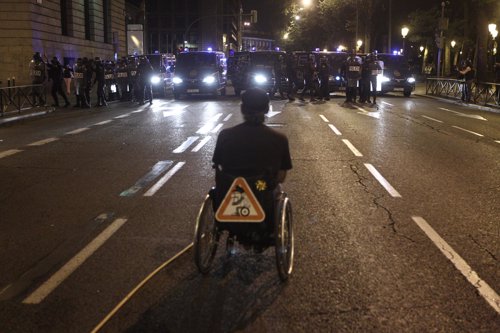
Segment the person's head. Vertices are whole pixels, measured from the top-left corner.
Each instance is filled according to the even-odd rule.
[[[59,64],[59,62],[58,58],[54,56],[51,61],[52,64],[55,65]]]
[[[263,123],[265,119],[265,115],[269,110],[269,97],[266,91],[259,88],[250,88],[243,93],[242,96],[241,111],[245,120],[245,121],[255,123]]]
[[[42,58],[39,52],[36,52],[33,56],[33,60],[38,61],[42,61]]]

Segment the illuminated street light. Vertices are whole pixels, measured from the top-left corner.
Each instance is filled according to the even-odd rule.
[[[284,40],[285,38],[285,40],[289,38],[289,33],[285,33],[283,37]]]
[[[301,17],[298,15],[296,15],[295,18],[296,21],[299,21]]]
[[[252,24],[249,22],[244,22],[244,26],[249,26]]]
[[[420,46],[420,48],[419,48],[422,53],[424,50],[424,46]]]
[[[305,7],[310,7],[312,4],[312,0],[302,0],[302,5]]]
[[[498,35],[498,30],[493,30],[495,31],[491,32],[491,34],[494,40]]]
[[[496,24],[492,23],[488,25],[488,29],[491,34],[493,34],[493,33],[496,29],[497,25],[496,27]]]
[[[403,45],[402,52],[404,55],[405,51],[404,53],[405,47],[405,39],[408,34],[409,30],[409,28],[405,26],[401,29],[401,34],[403,38]]]
[[[454,48],[456,44],[456,41],[454,40],[452,40],[451,43],[450,42],[452,48]]]
[[[363,43],[363,41],[362,40],[358,40],[357,43],[357,49],[359,50],[361,47]]]

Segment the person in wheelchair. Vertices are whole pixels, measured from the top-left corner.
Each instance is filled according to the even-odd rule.
[[[241,110],[244,122],[231,128],[223,129],[218,137],[212,161],[216,170],[215,206],[218,207],[226,194],[234,176],[243,176],[249,179],[266,179],[265,183],[266,191],[257,194],[265,207],[265,211],[272,212],[266,218],[265,223],[249,223],[225,224],[224,228],[229,231],[229,238],[236,236],[239,242],[245,246],[254,246],[254,250],[258,252],[268,246],[274,229],[273,222],[273,206],[281,192],[281,185],[285,180],[287,172],[292,168],[288,139],[285,135],[265,125],[265,116],[269,109],[269,96],[263,89],[253,88],[245,91],[242,95]],[[253,189],[254,193],[259,191],[257,184],[257,190]],[[241,211],[246,212],[244,206]]]

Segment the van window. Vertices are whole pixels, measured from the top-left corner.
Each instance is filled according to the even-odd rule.
[[[196,53],[181,53],[176,61],[176,67],[179,69],[183,68],[198,67],[214,67],[217,65],[216,54],[214,53]]]

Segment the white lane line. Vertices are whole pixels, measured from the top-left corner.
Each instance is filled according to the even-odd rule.
[[[453,264],[470,283],[477,289],[479,293],[493,308],[500,315],[500,296],[483,280],[477,274],[457,252],[442,238],[440,236],[422,217],[417,216],[413,216],[412,219],[432,241],[448,260],[450,260]]]
[[[384,101],[380,102],[383,104],[385,104],[390,106],[394,106],[394,105]]]
[[[327,125],[329,126],[336,135],[340,136],[343,134],[332,124]]]
[[[90,129],[91,128],[84,127],[86,128],[82,128],[78,129],[65,133],[65,135],[73,135],[81,133]]]
[[[198,152],[211,138],[210,136],[206,136],[205,138],[201,140],[199,144],[194,147],[191,151],[194,152]]]
[[[207,124],[200,128],[196,133],[199,134],[206,134],[210,132],[213,128],[216,125],[213,123],[207,123]]]
[[[28,144],[28,146],[39,146],[52,142],[59,140],[59,138],[51,137],[53,138],[49,138],[45,139],[35,142]]]
[[[495,140],[495,142],[500,144],[500,140]]]
[[[380,117],[380,112],[371,112],[367,111],[364,109],[360,107],[356,106],[356,107],[360,112],[357,113],[360,114],[371,117],[379,119]]]
[[[439,109],[445,111],[450,112],[454,114],[459,116],[464,117],[481,120],[486,121],[487,121],[487,119],[479,115],[469,114],[467,114],[455,111],[445,108],[440,107]]]
[[[392,197],[401,197],[401,196],[398,191],[394,189],[390,183],[384,178],[372,164],[366,163],[364,165],[377,180],[386,190]]]
[[[321,114],[320,116],[319,114],[320,119],[321,117],[323,121],[327,123],[329,122],[329,121],[325,116]]]
[[[21,152],[24,150],[13,149],[12,150],[8,150],[6,151],[0,152],[0,158],[2,158],[13,155],[17,153]]]
[[[112,122],[114,120],[108,120],[104,121],[94,124],[94,126],[98,126],[107,124]]]
[[[363,156],[354,146],[350,141],[346,139],[342,139],[342,140],[353,153],[354,155],[358,157],[362,157]]]
[[[214,117],[210,119],[210,122],[216,122],[222,117],[223,113],[216,113],[218,114],[214,115]]]
[[[148,196],[146,197],[152,196],[181,168],[187,162],[178,162],[175,166],[168,171],[163,177],[159,179],[159,181],[150,188],[143,196]]]
[[[211,133],[217,133],[223,126],[222,122],[221,124],[220,122],[216,127],[211,130]]]
[[[173,149],[173,153],[181,153],[183,152],[191,146],[195,141],[199,139],[199,137],[197,136],[191,136],[193,137],[188,137],[181,145],[174,150]]]
[[[454,128],[464,131],[477,136],[481,137],[485,136],[483,135],[482,134],[471,131],[457,126],[451,126]]]
[[[432,121],[438,122],[439,123],[443,123],[443,121],[435,119],[435,118],[430,117],[423,115],[421,116]]]
[[[229,120],[232,116],[233,114],[232,113],[228,115],[222,120],[225,122]]]
[[[83,249],[69,261],[66,264],[30,295],[24,299],[22,303],[27,304],[37,304],[41,302],[70,275],[90,257],[94,253],[128,220],[124,218],[118,218],[102,232]]]
[[[120,119],[125,118],[130,116],[130,112],[129,114],[126,114],[114,117],[114,119]]]
[[[137,110],[130,112],[133,113],[139,113],[145,111],[145,109],[139,109],[141,110]]]

